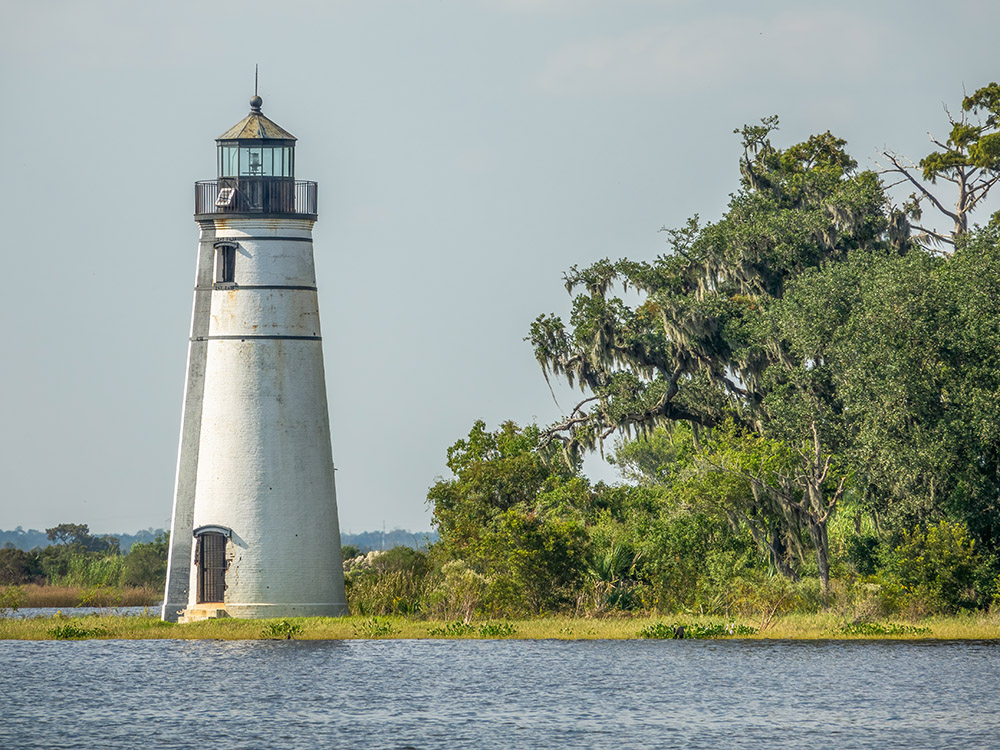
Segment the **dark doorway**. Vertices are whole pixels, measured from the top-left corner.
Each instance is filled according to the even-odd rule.
[[[199,567],[197,603],[216,602],[224,602],[226,562],[225,555],[227,538],[224,534],[216,532],[203,532],[197,536],[196,561]]]

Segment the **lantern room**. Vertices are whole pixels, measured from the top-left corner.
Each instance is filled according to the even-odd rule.
[[[295,137],[263,114],[261,97],[254,95],[250,100],[251,111],[246,117],[217,138],[217,180],[196,182],[196,217],[225,214],[249,214],[304,215],[316,217],[316,183],[295,181]]]
[[[249,115],[218,138],[218,178],[273,177],[294,179],[294,149],[296,138],[261,113],[262,99],[256,95],[250,100],[251,110]]]

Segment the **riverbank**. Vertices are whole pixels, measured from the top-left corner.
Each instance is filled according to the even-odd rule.
[[[41,640],[104,639],[259,640],[292,638],[299,640],[396,639],[490,639],[621,640],[645,638],[674,638],[680,634],[676,626],[683,626],[685,638],[737,638],[757,640],[890,640],[1000,640],[1000,614],[977,614],[965,616],[927,618],[915,622],[887,621],[851,624],[833,614],[793,615],[774,620],[764,628],[750,620],[731,622],[718,618],[675,616],[594,619],[561,617],[464,623],[409,619],[401,617],[294,618],[285,620],[243,620],[226,618],[184,625],[161,622],[153,611],[143,616],[102,615],[72,616],[71,610],[53,617],[0,618],[0,640]]]

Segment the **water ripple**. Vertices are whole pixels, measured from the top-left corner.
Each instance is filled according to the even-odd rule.
[[[0,748],[176,748],[207,743],[229,748],[630,748],[889,748],[992,747],[1000,736],[1000,715],[996,687],[1000,682],[1000,645],[993,643],[879,642],[643,641],[128,641],[20,642],[0,641]]]

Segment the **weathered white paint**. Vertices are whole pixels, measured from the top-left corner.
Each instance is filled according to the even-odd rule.
[[[200,222],[202,233],[192,339],[191,351],[179,465],[165,619],[176,616],[177,591],[187,588],[184,607],[196,608],[198,567],[192,564],[192,529],[208,524],[232,529],[227,551],[225,610],[235,617],[278,617],[302,615],[338,615],[346,613],[331,443],[311,238],[312,221],[298,218],[226,218]],[[234,286],[212,287],[215,244],[222,239],[237,242]]]
[[[191,328],[177,465],[165,594],[161,614],[162,620],[175,621],[188,602],[190,570],[193,551],[192,538],[195,485],[200,434],[207,343],[204,339],[208,334],[214,258],[214,231],[207,234],[203,229],[199,245]]]

